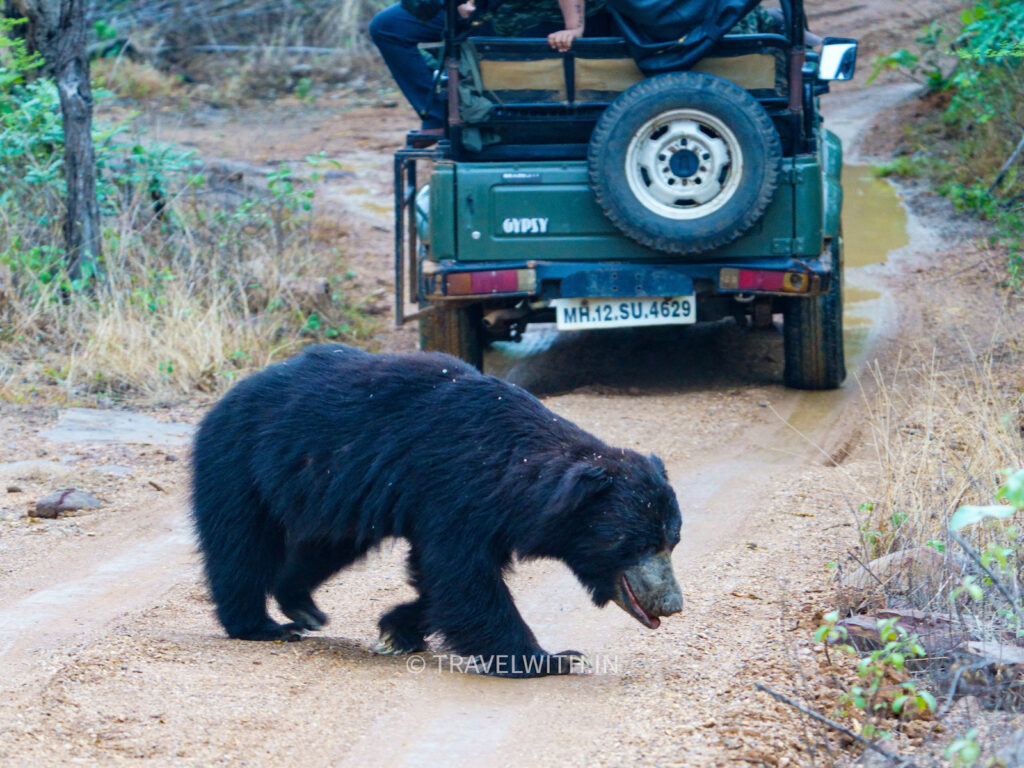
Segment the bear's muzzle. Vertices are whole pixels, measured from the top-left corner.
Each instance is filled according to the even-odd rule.
[[[660,625],[660,617],[671,615],[680,612],[683,606],[681,590],[672,570],[670,554],[667,550],[645,556],[640,562],[622,572],[618,579],[614,601],[625,611],[649,628],[654,629]]]

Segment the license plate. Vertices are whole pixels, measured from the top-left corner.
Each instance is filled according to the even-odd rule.
[[[566,298],[551,300],[556,312],[556,322],[558,330],[571,330],[680,324],[691,324],[696,322],[696,304],[694,295],[675,297],[635,298]]]

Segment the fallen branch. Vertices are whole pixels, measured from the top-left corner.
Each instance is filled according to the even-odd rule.
[[[1004,255],[999,252],[994,252],[970,264],[951,273],[938,276],[918,283],[918,285],[928,284],[936,282],[948,280],[950,277],[954,277],[986,264],[995,258]],[[950,507],[956,509],[960,501],[958,501]]]
[[[755,683],[755,688],[796,709],[806,715],[843,734],[884,757],[895,765],[907,768],[917,768],[915,764],[907,758],[902,757],[882,748],[875,743],[863,737],[842,725],[802,705],[788,697],[769,688],[759,683]]]
[[[985,565],[981,556],[974,548],[955,531],[950,530],[949,535],[967,554],[996,587],[1013,611],[1021,625],[1024,626],[1024,615],[1017,600],[1015,600],[1003,583],[989,567]]]
[[[198,52],[244,52],[265,50],[270,51],[279,51],[287,53],[322,54],[338,54],[343,53],[345,49],[326,47],[301,46],[261,45],[246,45],[221,44],[217,45],[200,45],[192,46],[192,50]]]
[[[995,179],[986,192],[991,195],[996,188],[1000,185],[1010,168],[1014,163],[1024,148],[1024,135],[1022,137],[1015,149],[1004,163]]]

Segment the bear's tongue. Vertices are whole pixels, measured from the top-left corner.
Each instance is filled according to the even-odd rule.
[[[652,629],[657,629],[660,625],[660,619],[647,613],[637,599],[624,573],[620,578],[631,610],[638,619],[647,626]]]

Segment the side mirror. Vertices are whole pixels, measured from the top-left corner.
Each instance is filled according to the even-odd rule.
[[[847,81],[853,78],[855,67],[858,42],[853,38],[845,38],[826,37],[822,43],[817,78],[824,81]]]

